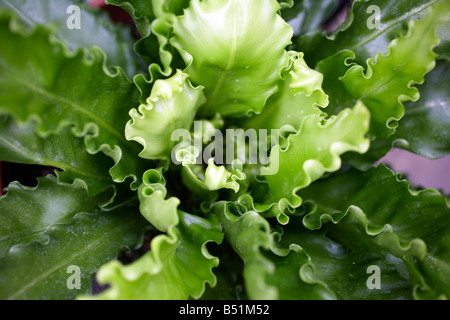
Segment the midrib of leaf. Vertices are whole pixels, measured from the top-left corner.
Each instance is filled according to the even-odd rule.
[[[134,196],[128,199],[123,202],[116,205],[112,207],[106,208],[108,209],[104,208],[105,211],[110,212],[118,209],[134,202],[138,202],[139,200],[139,196],[137,195]]]
[[[107,237],[108,233],[103,233],[97,240],[87,246],[84,246],[83,249],[64,260],[47,271],[37,276],[27,284],[18,291],[14,293],[7,298],[9,300],[15,299],[23,294],[35,285],[59,270],[66,265],[80,256],[84,254],[88,251],[96,247]],[[112,231],[114,232],[123,227],[122,226],[115,227]]]
[[[79,252],[51,268],[46,272],[39,275],[30,282],[24,286],[18,291],[11,295],[6,299],[10,300],[15,299],[23,294],[35,285],[51,275],[56,272],[64,266],[86,252],[99,245],[102,240],[106,237],[105,233],[101,238],[97,240],[93,243],[89,245]]]
[[[418,105],[414,107],[406,109],[405,114],[410,114],[418,112],[429,109],[430,108],[434,108],[439,107],[443,105],[450,105],[450,100],[446,99],[448,100],[444,100],[437,102],[430,102],[422,105]]]
[[[391,77],[387,80],[381,83],[375,88],[368,93],[362,95],[356,98],[363,100],[364,100],[371,97],[375,94],[378,94],[381,89],[385,87],[389,84],[394,80],[395,80],[397,76],[404,68],[400,68],[402,69],[395,71]],[[408,61],[410,60],[409,58]]]
[[[209,97],[208,102],[205,107],[205,109],[208,109],[209,105],[214,102],[215,99],[223,87],[225,80],[227,76],[233,68],[236,62],[237,54],[237,43],[238,37],[236,17],[236,9],[233,5],[232,33],[232,42],[230,48],[230,53],[228,61],[226,67],[220,72],[220,76],[212,92]]]
[[[58,102],[68,105],[74,108],[80,112],[93,120],[93,122],[99,125],[104,128],[125,145],[128,143],[123,135],[115,128],[96,115],[91,111],[84,107],[64,97],[59,96],[50,92],[45,89],[32,84],[18,77],[15,77],[13,72],[4,68],[2,74],[13,81],[15,81],[21,85],[25,86],[30,89],[34,92]]]
[[[433,5],[437,2],[437,0],[433,0],[428,3],[420,6],[411,10],[403,15],[393,20],[389,23],[385,25],[385,28],[381,28],[378,30],[372,33],[361,41],[357,43],[349,48],[350,50],[355,51],[356,49],[361,47],[370,42],[378,37],[382,34],[386,32],[397,24],[421,12],[429,7]]]
[[[58,168],[67,171],[71,172],[76,173],[82,176],[86,176],[94,178],[104,180],[108,180],[104,178],[88,171],[85,171],[77,167],[69,165],[65,162],[60,162],[53,159],[48,158],[44,157],[38,157],[33,153],[25,150],[12,143],[4,137],[0,135],[0,140],[4,142],[11,149],[15,150],[16,153],[24,155],[24,157],[31,159],[36,159],[42,164]]]
[[[169,131],[169,135],[172,132],[174,132],[176,128],[175,121],[172,112],[168,106],[165,99],[161,99],[161,104],[166,112],[166,114],[168,118],[170,124],[171,130]]]
[[[360,97],[359,98],[363,100],[375,94],[378,94],[381,89],[385,87],[398,77],[396,76],[401,73],[403,70],[408,69],[409,62],[412,60],[413,56],[412,54],[408,54],[407,57],[406,61],[403,63],[402,68],[398,68],[392,75],[388,80],[381,83],[374,89],[369,92],[371,93],[365,94]],[[376,62],[374,66],[371,67],[376,67],[376,66],[378,62]],[[434,29],[434,26],[429,27]],[[379,55],[381,56],[379,57],[385,57],[383,56]],[[409,84],[408,82],[408,86],[409,88]],[[389,55],[391,54],[390,52]]]
[[[30,235],[42,232],[44,232],[49,228],[51,227],[59,224],[57,220],[55,223],[51,223],[46,225],[42,225],[38,228],[36,229],[22,230],[22,231],[10,234],[0,237],[0,242],[19,236],[23,236]]]

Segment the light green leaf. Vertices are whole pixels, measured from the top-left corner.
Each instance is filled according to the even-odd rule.
[[[279,91],[269,98],[263,112],[259,115],[254,116],[245,121],[244,125],[249,128],[260,129],[279,129],[287,125],[292,126],[295,130],[299,129],[304,118],[309,115],[314,114],[319,114],[323,111],[318,107],[326,107],[328,103],[328,97],[322,89],[323,75],[307,66],[303,58],[303,53],[289,52],[292,65],[286,73],[285,79],[279,81]]]
[[[433,51],[440,41],[436,34],[436,30],[439,25],[445,22],[448,17],[448,2],[442,2],[428,9],[427,14],[422,20],[410,21],[408,33],[392,41],[389,47],[389,51],[385,55],[379,54],[374,58],[368,59],[366,72],[361,65],[353,65],[342,79],[347,91],[356,99],[361,99],[371,111],[371,133],[378,137],[386,137],[394,132],[398,121],[404,116],[404,109],[402,102],[409,100],[417,101],[419,97],[419,91],[412,85],[423,83],[425,74],[434,68],[436,55]],[[416,45],[420,42],[420,46]]]
[[[206,171],[201,164],[196,163],[199,153],[197,149],[192,146],[190,146],[176,150],[176,159],[182,166],[181,172],[184,185],[193,192],[202,194],[207,198],[216,196],[208,192],[223,189],[231,189],[236,193],[240,190],[240,185],[239,181],[245,180],[246,176],[242,170],[242,166],[240,166],[235,163],[231,164],[231,171],[228,171],[224,165],[217,166],[214,162],[214,158],[209,158]]]
[[[137,91],[135,87],[120,70],[113,74],[106,69],[104,52],[97,48],[92,48],[89,55],[93,57],[88,59],[87,52],[81,49],[72,53],[62,44],[54,38],[47,28],[38,26],[30,33],[25,32],[16,17],[7,12],[0,11],[0,37],[10,45],[0,47],[0,70],[2,74],[0,81],[0,113],[11,115],[17,122],[24,123],[33,120],[37,123],[36,129],[39,136],[44,137],[59,131],[64,127],[73,126],[72,132],[77,136],[83,136],[87,151],[91,154],[102,152],[114,160],[114,165],[109,171],[115,182],[122,182],[128,177],[136,181],[143,171],[143,164],[137,157],[137,146],[125,140],[124,131],[128,112],[137,102]]]
[[[138,109],[131,109],[130,114],[132,119],[127,124],[125,131],[125,135],[127,139],[136,141],[144,147],[139,156],[148,159],[169,159],[175,143],[172,139],[172,134],[178,129],[190,130],[197,110],[200,105],[204,103],[205,98],[201,87],[194,88],[188,80],[188,75],[178,70],[176,74],[168,79],[156,81],[148,98],[146,104],[140,105]]]
[[[179,221],[177,210],[180,200],[174,197],[166,199],[167,191],[164,178],[161,170],[152,169],[145,172],[143,178],[143,182],[138,190],[138,194],[140,202],[140,211],[145,218],[157,229],[163,232],[167,232],[172,227],[176,226]]]
[[[368,169],[390,151],[393,147],[406,149],[419,155],[432,159],[442,158],[450,153],[450,148],[449,144],[450,138],[449,107],[449,99],[447,87],[448,77],[448,63],[441,60],[437,60],[435,68],[426,75],[424,84],[418,87],[422,96],[417,102],[410,101],[405,103],[405,114],[398,126],[395,133],[386,140],[377,139],[372,142],[369,151],[363,155],[353,155],[350,157],[344,157],[344,161],[351,163],[351,165],[362,170]]]
[[[270,189],[269,193],[265,198],[265,203],[286,202],[294,208],[301,204],[301,200],[296,193],[300,189],[304,188],[327,172],[337,171],[341,166],[340,154],[351,151],[362,153],[368,150],[369,141],[365,136],[369,127],[369,113],[363,104],[359,103],[352,109],[346,109],[339,114],[326,120],[321,115],[312,115],[305,118],[299,131],[288,137],[288,146],[282,150],[279,145],[272,148],[270,165],[262,169],[262,174],[267,174],[265,177]]]
[[[89,198],[81,185],[61,185],[51,176],[39,180],[37,188],[30,188],[14,183],[9,186],[7,194],[0,198],[0,217],[1,221],[0,232],[1,253],[0,258],[0,298],[5,299],[72,299],[78,294],[91,292],[94,274],[99,266],[110,260],[115,259],[124,248],[134,249],[140,242],[146,226],[136,212],[124,207],[108,213],[100,211],[98,205],[105,197]],[[80,289],[71,289],[66,285],[76,281],[69,278],[73,273],[68,266],[78,266],[80,273]]]
[[[437,4],[440,0],[355,0],[352,5],[352,9],[346,20],[337,30],[330,34],[320,31],[310,33],[300,37],[296,43],[295,49],[304,52],[307,63],[314,67],[316,63],[334,54],[343,50],[348,50],[353,51],[356,55],[357,62],[361,64],[370,57],[374,57],[379,53],[386,54],[391,41],[403,34],[409,21],[419,19],[423,14],[426,9]],[[381,16],[376,16],[378,9]]]
[[[100,284],[108,283],[111,287],[101,293],[91,298],[97,299],[120,300],[176,300],[202,297],[207,282],[211,286],[215,286],[216,280],[211,268],[217,267],[219,261],[208,252],[205,245],[209,242],[221,243],[223,236],[220,225],[213,216],[206,219],[179,211],[179,224],[175,227],[170,229],[168,235],[161,235],[154,238],[151,243],[151,250],[132,264],[125,266],[116,261],[111,262],[105,265],[98,271],[97,278]]]
[[[185,10],[184,15],[177,17],[174,27],[174,36],[171,40],[172,44],[178,49],[188,67],[185,72],[189,74],[191,80],[194,84],[204,86],[207,102],[199,111],[201,116],[209,116],[218,113],[225,115],[240,115],[261,112],[267,99],[277,90],[277,85],[282,69],[288,66],[289,59],[285,48],[289,45],[292,34],[292,29],[277,13],[279,6],[275,0],[263,1],[253,0],[245,1],[233,0],[203,1],[193,0],[189,8]]]

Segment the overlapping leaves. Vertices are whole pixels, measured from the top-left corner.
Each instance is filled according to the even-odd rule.
[[[27,164],[36,164],[49,166],[63,170],[57,172],[59,181],[71,184],[76,180],[85,185],[89,195],[97,195],[109,188],[114,188],[114,184],[108,172],[112,165],[112,161],[106,156],[101,154],[91,155],[87,153],[83,140],[75,136],[68,127],[63,128],[58,132],[47,137],[43,138],[36,134],[36,126],[33,122],[25,125],[18,125],[11,117],[0,117],[0,161],[4,161]],[[60,146],[66,147],[59,149]]]
[[[380,54],[367,60],[367,71],[358,65],[352,66],[342,78],[345,88],[354,98],[362,100],[371,111],[371,132],[378,137],[384,137],[393,133],[397,125],[395,121],[400,120],[404,114],[404,108],[401,102],[408,100],[416,101],[420,97],[419,92],[413,85],[423,83],[423,76],[434,68],[436,55],[433,50],[440,42],[440,38],[436,34],[436,30],[439,25],[447,21],[449,5],[444,2],[436,5],[428,10],[426,15],[422,20],[410,21],[408,32],[405,36],[398,37],[390,43],[388,52],[384,55]],[[421,41],[420,49],[416,44]]]
[[[211,209],[218,217],[222,225],[227,240],[244,263],[243,274],[246,295],[251,299],[330,299],[334,298],[333,293],[321,283],[310,277],[308,268],[310,267],[310,258],[300,246],[293,244],[283,248],[276,245],[269,222],[254,211],[245,211],[245,208],[230,202],[218,202]]]
[[[11,44],[0,48],[0,68],[2,75],[0,82],[0,112],[12,116],[18,123],[25,123],[31,120],[36,122],[36,131],[43,138],[72,125],[72,132],[79,137],[84,137],[87,151],[93,155],[101,152],[114,159],[114,166],[109,170],[114,181],[122,182],[129,177],[134,182],[143,171],[143,165],[137,156],[136,146],[126,140],[123,133],[127,119],[127,113],[137,100],[137,89],[125,76],[121,70],[113,74],[106,70],[104,52],[97,48],[91,48],[89,58],[87,52],[81,49],[74,52],[69,51],[65,46],[56,40],[48,29],[39,25],[30,32],[25,32],[17,18],[7,11],[0,11],[0,25],[1,39]],[[29,50],[29,45],[36,49]]]
[[[0,160],[53,166],[64,171],[40,180],[36,189],[13,183],[0,201],[0,284],[5,298],[73,298],[76,292],[89,299],[93,273],[106,262],[98,273],[98,281],[110,287],[93,299],[173,299],[235,297],[258,299],[371,299],[448,298],[450,294],[449,207],[447,199],[436,190],[411,191],[408,184],[383,166],[365,172],[340,170],[344,152],[353,164],[358,163],[354,153],[365,153],[369,147],[368,131],[377,137],[371,150],[399,141],[412,150],[434,158],[448,154],[447,135],[445,82],[441,78],[448,68],[445,60],[435,65],[435,47],[440,57],[445,58],[445,45],[439,47],[439,27],[446,21],[447,1],[383,1],[381,29],[366,28],[368,1],[355,1],[351,16],[332,36],[314,32],[334,7],[331,1],[262,1],[110,0],[130,12],[142,37],[134,47],[149,66],[150,79],[138,74],[132,84],[118,67],[111,73],[105,54],[132,73],[134,62],[116,46],[85,49],[86,43],[59,30],[56,35],[38,24],[47,13],[37,10],[34,21],[25,29],[16,16],[0,11],[0,37],[12,45],[0,48],[0,110],[1,114]],[[188,143],[174,146],[171,135],[178,128],[204,143],[210,141],[212,131],[234,123],[228,116],[237,116],[243,128],[268,129],[281,140],[271,149],[270,165],[255,173],[260,167],[234,162],[229,166],[217,166],[212,158],[197,164],[200,150]],[[163,233],[152,239],[151,250],[128,266],[114,260],[123,246],[134,247],[149,225]],[[117,189],[110,186],[131,177],[136,195],[120,194],[110,211],[104,212],[101,205],[116,198]],[[69,291],[66,282],[68,265],[78,265],[82,271],[82,292]],[[381,290],[369,290],[367,268],[375,266],[381,269]],[[281,17],[301,21],[293,48],[299,51],[287,51],[293,31]],[[417,128],[421,116],[431,120],[424,137],[414,138],[410,128]],[[211,131],[198,138],[191,125],[199,118]],[[181,166],[142,159],[165,160],[174,155]],[[38,263],[35,273],[26,273],[27,265]],[[105,27],[111,37],[119,34],[114,27]],[[395,130],[392,121],[400,121],[397,132],[386,139]],[[140,154],[136,144],[127,140],[135,140],[144,147]],[[242,160],[247,155],[238,153],[235,160]],[[56,24],[63,17],[54,15]],[[99,21],[101,16],[89,13]]]
[[[201,87],[194,88],[188,79],[188,75],[178,70],[176,74],[168,79],[156,81],[148,98],[147,103],[142,105],[137,109],[132,109],[130,113],[132,120],[126,125],[125,135],[128,140],[135,140],[143,146],[143,150],[138,156],[148,159],[167,159],[172,156],[171,152],[176,143],[172,135],[179,129],[183,129],[188,132],[192,126],[198,107],[206,101]]]
[[[344,23],[333,33],[328,34],[322,30],[317,30],[300,37],[297,42],[298,50],[304,51],[307,58],[307,62],[313,66],[318,62],[334,54],[343,50],[352,50],[356,55],[357,62],[361,64],[371,57],[375,57],[379,53],[386,54],[391,41],[403,34],[409,21],[421,18],[426,10],[431,7],[442,1],[436,0],[392,0],[379,2],[360,0],[353,1],[352,9]]]
[[[147,299],[157,300],[186,299],[190,297],[199,298],[204,292],[206,283],[215,287],[216,279],[211,269],[217,266],[219,262],[217,258],[213,257],[205,247],[208,242],[221,243],[223,236],[220,225],[214,217],[206,219],[178,211],[179,223],[171,226],[167,235],[161,235],[154,238],[151,243],[151,250],[132,264],[125,266],[116,261],[111,262],[102,267],[98,273],[98,281],[103,284],[109,284],[110,288],[98,295],[93,297],[97,299],[134,299],[138,300]]]
[[[382,165],[365,173],[352,170],[318,182],[306,190],[299,193],[310,202],[310,210],[303,220],[304,226],[313,230],[321,228],[324,223],[333,222],[325,225],[327,234],[333,240],[356,252],[378,255],[386,262],[392,261],[406,272],[413,289],[410,293],[417,298],[431,299],[449,297],[448,284],[450,273],[448,265],[449,250],[448,235],[450,211],[447,199],[437,191],[432,189],[415,192],[410,189],[408,181],[402,180]],[[440,270],[438,273],[431,270]]]
[[[79,293],[91,294],[94,274],[100,265],[118,256],[124,248],[134,249],[141,243],[143,233],[148,226],[142,223],[142,218],[136,215],[128,207],[120,207],[111,212],[101,212],[99,204],[111,196],[106,194],[88,198],[84,186],[78,183],[71,184],[59,184],[54,177],[49,176],[39,180],[38,186],[34,188],[23,186],[18,183],[13,183],[8,187],[6,195],[0,198],[0,271],[2,275],[0,279],[0,298],[5,299],[72,299]],[[80,286],[78,290],[72,290],[66,283],[72,273],[67,271],[69,266],[78,266],[80,273]]]
[[[34,1],[26,0],[0,0],[0,8],[5,8],[15,11],[27,28],[33,29],[37,25],[48,25],[56,29],[56,37],[69,47],[72,51],[80,48],[99,47],[104,51],[107,56],[107,66],[112,67],[119,66],[124,69],[130,79],[139,71],[140,65],[139,59],[133,49],[133,38],[131,28],[124,25],[118,25],[111,23],[109,18],[105,12],[97,12],[82,1],[78,0],[73,1],[69,0],[52,1],[50,0]],[[71,10],[75,4],[80,9],[79,23],[80,21],[79,29],[72,29],[66,26],[70,15],[76,12]]]

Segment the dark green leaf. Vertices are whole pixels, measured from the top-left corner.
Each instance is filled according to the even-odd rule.
[[[85,1],[77,0],[60,0],[56,1],[48,0],[0,0],[0,8],[8,8],[16,12],[22,21],[26,24],[28,28],[33,28],[37,25],[53,25],[57,30],[57,38],[64,42],[70,49],[75,50],[79,48],[96,46],[101,48],[106,54],[108,58],[107,62],[108,66],[121,66],[126,72],[131,79],[138,71],[139,57],[134,53],[133,46],[134,41],[131,27],[113,23],[106,12],[102,12],[96,11],[88,6]],[[74,12],[68,9],[73,5],[80,7],[80,29],[71,29],[67,27],[67,23]]]
[[[323,24],[331,15],[336,9],[338,5],[338,1],[334,0],[323,0],[319,1],[315,0],[295,0],[292,5],[282,9],[281,12],[281,16],[293,26],[295,35],[302,35],[314,31],[320,30]]]
[[[83,136],[88,152],[92,154],[103,152],[114,160],[114,166],[109,171],[115,182],[122,182],[130,176],[134,181],[142,174],[144,165],[137,156],[139,150],[138,145],[128,142],[124,136],[125,125],[128,119],[128,111],[137,105],[137,89],[119,69],[115,74],[109,73],[104,66],[105,60],[103,51],[93,47],[90,52],[93,58],[88,58],[84,50],[69,52],[66,47],[54,39],[47,28],[39,26],[30,33],[26,33],[17,19],[8,12],[0,11],[0,38],[10,45],[0,47],[0,71],[2,75],[0,82],[0,113],[9,114],[20,123],[28,122],[31,118],[37,122],[36,131],[41,138],[56,132],[69,125],[73,126],[72,132],[77,136]]]
[[[94,196],[104,191],[114,184],[108,173],[109,168],[113,165],[112,160],[102,154],[91,155],[86,152],[86,148],[82,139],[75,136],[68,127],[63,128],[58,132],[45,138],[38,136],[35,123],[29,123],[22,126],[17,125],[14,120],[9,117],[0,117],[0,161],[16,162],[16,163],[44,165],[54,167],[64,171],[57,173],[60,182],[71,183],[78,179],[85,183],[89,194]]]
[[[59,185],[52,176],[41,179],[37,188],[28,188],[15,183],[10,186],[6,195],[0,198],[0,237],[1,241],[0,274],[0,299],[71,299],[80,293],[91,294],[93,275],[102,264],[117,257],[122,249],[136,247],[142,239],[142,235],[146,226],[138,212],[124,208],[111,212],[99,212],[98,203],[103,197],[89,198],[84,189],[76,185]],[[80,289],[70,289],[67,284],[71,273],[69,266],[78,266],[80,273]]]
[[[380,53],[374,57],[367,60],[366,70],[361,66],[354,64],[342,78],[346,90],[356,99],[361,99],[371,112],[371,133],[378,138],[385,138],[395,132],[398,122],[404,115],[403,101],[417,101],[420,96],[418,90],[414,85],[423,83],[425,74],[434,68],[436,55],[433,51],[440,41],[436,34],[436,30],[439,25],[447,21],[449,4],[442,2],[428,9],[424,18],[420,20],[410,21],[407,33],[392,41],[389,46],[389,51],[384,55]],[[416,46],[419,41],[421,43],[420,47]]]
[[[378,0],[374,1],[356,0],[353,4],[351,13],[345,22],[332,34],[328,35],[324,32],[315,32],[306,35],[298,39],[296,50],[301,51],[305,53],[305,58],[310,65],[314,67],[317,62],[342,50],[350,50],[356,53],[357,62],[361,64],[369,57],[373,57],[379,53],[386,53],[390,42],[399,36],[404,33],[408,21],[419,18],[427,8],[436,4],[440,0]],[[379,28],[371,26],[376,20],[375,11],[369,6],[377,6],[380,11],[380,23]]]
[[[327,236],[355,252],[378,255],[387,261],[393,256],[402,260],[407,267],[409,277],[414,289],[412,293],[416,298],[440,298],[449,296],[450,266],[450,208],[446,198],[437,191],[432,189],[416,192],[409,189],[409,182],[402,180],[382,165],[365,173],[352,170],[318,182],[300,193],[302,197],[309,200],[309,213],[304,217],[303,224],[310,229],[320,229],[323,223],[332,222],[326,225]]]
[[[289,226],[283,227],[282,244],[294,243],[300,245],[310,257],[311,274],[317,281],[321,281],[328,289],[333,291],[337,299],[344,300],[379,300],[412,299],[411,285],[407,273],[405,264],[399,259],[392,258],[388,261],[373,253],[354,251],[327,237],[323,232],[305,230],[298,219],[293,219]],[[372,273],[367,271],[370,266],[378,266],[380,270],[380,288],[369,289],[367,282]]]

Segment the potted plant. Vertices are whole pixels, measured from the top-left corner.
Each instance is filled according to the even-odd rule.
[[[386,1],[200,0],[108,0],[106,9],[101,2],[61,1],[0,0],[0,38],[4,44],[0,48],[0,161],[38,166],[41,171],[35,185],[11,181],[0,198],[0,299],[245,299],[268,300],[440,299],[450,297],[450,208],[444,191],[417,188],[380,161],[394,146],[434,160],[450,153],[450,120],[448,116],[448,21],[450,2],[443,0]],[[121,17],[108,12],[112,7],[121,8]]]

